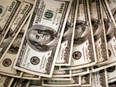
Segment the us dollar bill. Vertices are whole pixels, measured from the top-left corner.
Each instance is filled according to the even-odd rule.
[[[33,11],[31,14],[30,21],[27,28],[26,29],[25,34],[22,41],[18,54],[16,60],[14,64],[14,68],[25,72],[33,74],[47,77],[51,77],[52,75],[55,64],[55,61],[57,57],[58,52],[63,34],[65,26],[69,11],[70,11],[71,3],[73,3],[69,0],[65,0],[59,1],[52,0],[48,1],[44,0],[36,0],[35,3]]]
[[[79,8],[77,18],[75,33],[74,39],[74,43],[72,55],[71,64],[68,68],[68,66],[61,66],[62,71],[63,70],[72,69],[77,69],[86,67],[90,66],[95,65],[97,61],[96,56],[95,47],[94,45],[93,32],[90,19],[89,5],[87,0],[80,0],[79,3]],[[84,18],[83,16],[84,14]]]
[[[22,38],[24,34],[24,30],[23,32],[20,32],[17,37],[14,41],[10,48],[8,50],[4,55],[4,57],[3,55],[1,59],[0,60],[0,73],[3,72],[3,73],[7,73],[8,76],[10,74],[11,76],[11,74],[16,76],[20,76],[21,72],[20,72],[13,68],[13,65],[16,58],[17,52],[18,54],[19,47],[21,43]]]
[[[14,78],[1,75],[0,76],[0,87],[11,87],[12,81],[13,83]]]
[[[7,33],[8,31],[8,29],[7,29],[9,25],[13,22],[14,17],[17,12],[17,11],[20,7],[22,3],[21,2],[20,0],[4,0],[6,1],[2,0],[1,0],[0,5],[1,12],[0,15],[0,43],[2,39]]]
[[[92,79],[91,73],[83,75],[81,77],[81,85],[82,87],[91,86],[91,77]]]
[[[91,77],[92,81],[92,87],[108,87],[107,73],[106,70],[101,70],[101,71],[93,73],[92,74],[92,79]]]
[[[108,83],[111,83],[116,81],[116,75],[115,74],[116,70],[116,66],[113,66],[109,67],[105,70],[107,70],[108,79]]]
[[[115,50],[116,42],[116,31],[115,27],[116,29],[115,24],[113,21],[112,15],[110,13],[110,11],[109,11],[107,6],[105,2],[103,0],[102,2],[103,8],[105,12],[104,12],[106,16],[103,17],[105,17],[104,20],[105,27],[106,31],[106,35],[108,48],[109,56],[108,66],[111,65],[113,65],[116,61],[116,57],[115,59],[116,56],[116,52],[115,54],[116,48]]]
[[[14,87],[29,87],[30,81],[31,80],[19,79],[15,78],[11,86]]]
[[[24,0],[23,4],[22,4],[20,9],[17,15],[16,16],[16,17],[13,22],[8,33],[9,34],[12,36],[16,36],[15,35],[21,28],[20,29],[21,25],[25,22],[24,21],[30,12],[33,6],[33,4],[25,1]],[[34,4],[34,1],[33,2]]]
[[[33,4],[26,2],[22,2],[24,3],[20,6],[22,6],[19,10],[18,15],[16,15],[16,17],[10,27],[9,26],[10,30],[7,32],[6,36],[3,37],[2,40],[0,47],[1,51],[0,49],[0,59],[4,53],[5,52],[7,48],[9,48],[17,36],[18,34],[21,30],[25,24],[25,22],[26,22],[28,18],[33,5]]]
[[[81,76],[73,76],[71,80],[42,80],[42,86],[48,86],[52,87],[55,86],[66,87],[70,87],[71,86],[76,87],[80,85],[81,83]]]
[[[107,45],[106,36],[105,30],[103,22],[102,10],[101,12],[102,8],[101,10],[101,2],[98,0],[91,0],[90,3],[90,7],[91,19],[93,31],[94,37],[95,46],[97,59],[97,65],[101,65],[102,63],[102,65],[107,63],[109,58]]]
[[[107,63],[105,64],[107,65],[101,66],[97,66],[96,68],[96,65],[92,71],[93,72],[95,72],[103,69],[106,68],[113,66],[116,64],[116,58],[115,57],[116,55],[115,50],[116,52],[115,48],[116,44],[115,45],[116,41],[116,35],[115,31],[116,33],[115,24],[112,17],[113,17],[110,10],[108,9],[109,7],[108,8],[108,3],[104,2],[106,1],[104,0],[105,1],[101,0],[102,6],[101,5],[103,16],[105,29],[107,44],[108,51],[109,57],[109,59]]]
[[[56,60],[56,64],[54,65],[59,66],[65,65],[66,67],[66,65],[69,66],[70,64],[72,53],[74,37],[75,26],[76,22],[77,13],[78,5],[78,1],[80,0],[73,0],[73,2],[71,6],[70,12],[68,18],[65,28],[61,43],[58,55]]]

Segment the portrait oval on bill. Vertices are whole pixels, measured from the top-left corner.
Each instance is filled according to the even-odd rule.
[[[75,29],[74,43],[76,45],[80,45],[84,43],[88,38],[89,32],[90,34],[90,28],[89,30],[90,27],[89,26],[82,23],[77,23],[77,25]]]
[[[108,42],[113,38],[114,34],[115,30],[114,32],[114,28],[115,28],[113,23],[111,22],[112,23],[108,22],[105,22],[105,26],[106,32],[107,42]]]
[[[26,38],[27,42],[31,48],[35,50],[36,51],[47,51],[51,50],[57,45],[59,37],[58,35],[59,35],[55,30],[49,27],[41,25],[33,25],[33,26],[29,28],[26,34]]]
[[[100,39],[103,32],[102,24],[98,22],[100,21],[97,20],[93,20],[92,22],[92,26],[93,30],[94,40],[95,42],[99,40]]]

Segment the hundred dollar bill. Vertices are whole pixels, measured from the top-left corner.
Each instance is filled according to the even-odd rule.
[[[73,76],[71,80],[65,80],[67,81],[63,80],[42,80],[42,86],[47,86],[51,87],[56,86],[65,87],[63,86],[67,87],[71,87],[70,86],[76,87],[80,85],[81,83],[81,76],[74,76],[74,78]]]
[[[1,8],[0,17],[0,43],[1,41],[5,34],[6,35],[8,31],[8,29],[7,29],[9,25],[14,21],[12,20],[16,17],[13,17],[17,15],[16,14],[19,9],[21,5],[21,0],[1,0],[0,3],[0,10]]]
[[[91,86],[91,80],[92,76],[91,78],[91,73],[84,75],[81,76],[81,86],[86,87],[87,86]]]
[[[17,37],[14,41],[13,43],[5,55],[5,56],[0,59],[0,72],[3,72],[11,74],[16,74],[17,73],[16,69],[13,69],[14,60],[16,59],[16,56],[18,52],[21,41],[24,34],[24,32],[20,32]]]
[[[92,74],[92,79],[91,77],[92,85],[91,87],[108,87],[107,73],[106,70],[101,70],[101,71],[93,73]]]
[[[13,83],[12,86],[13,87],[29,87],[30,81],[30,80],[21,79],[17,79],[15,78]]]
[[[109,58],[107,45],[106,36],[105,30],[103,22],[102,12],[101,9],[102,11],[101,6],[101,2],[98,0],[91,0],[90,3],[90,7],[91,19],[93,31],[94,37],[95,46],[97,59],[97,65],[101,65],[102,63],[102,65],[106,63],[107,63]]]
[[[107,4],[105,3],[107,2],[103,2],[106,0],[101,0],[102,6],[101,5],[103,15],[105,30],[107,42],[107,45],[109,57],[109,59],[106,65],[102,66],[97,66],[96,68],[96,65],[92,71],[93,72],[95,72],[103,69],[109,67],[116,65],[116,54],[115,50],[116,52],[115,46],[116,48],[116,28],[115,30],[116,26],[115,28],[115,22],[113,20],[112,15],[109,9],[108,8]]]
[[[10,46],[13,42],[18,34],[21,30],[25,23],[25,22],[29,16],[31,10],[33,5],[32,4],[27,2],[22,2],[24,3],[20,6],[22,6],[19,10],[18,15],[16,15],[16,19],[15,17],[14,21],[11,26],[10,29],[5,37],[2,38],[2,41],[0,47],[0,57],[3,55],[7,48],[11,47]]]
[[[108,48],[109,57],[108,66],[111,65],[113,65],[116,61],[116,57],[115,59],[116,55],[116,51],[115,53],[116,50],[115,48],[116,46],[116,31],[115,27],[116,29],[115,24],[113,21],[112,15],[111,15],[109,10],[108,12],[108,8],[105,2],[103,0],[102,2],[104,13],[106,16],[103,17],[105,17],[104,20],[105,27],[106,31],[106,35]]]
[[[18,32],[25,19],[30,12],[33,6],[33,4],[28,2],[24,1],[22,5],[20,6],[22,6],[19,11],[14,21],[13,20],[13,24],[12,24],[8,33],[9,35],[10,33],[12,37],[13,36],[17,33],[17,30]],[[34,3],[34,2],[33,1],[33,3]]]
[[[16,56],[18,52],[21,41],[24,34],[24,31],[26,24],[25,25],[21,31],[19,33],[11,46],[8,50],[6,54],[3,56],[2,57],[0,60],[0,74],[1,74],[14,77],[26,79],[30,79],[33,80],[31,79],[35,80],[39,80],[40,78],[41,77],[30,74],[27,73],[23,74],[25,73],[23,73],[20,71],[13,68],[14,61],[16,58]],[[25,74],[26,74],[28,75],[26,76]]]
[[[74,34],[75,30],[75,26],[76,20],[75,20],[77,15],[78,3],[79,0],[73,0],[73,2],[71,6],[70,12],[68,18],[65,28],[61,43],[58,55],[56,60],[56,64],[55,65],[59,66],[64,65],[67,66],[65,65],[69,66],[70,64],[72,54],[73,44]]]
[[[14,78],[1,75],[0,76],[0,87],[11,87],[12,81],[13,83]]]
[[[64,0],[60,1],[52,0],[49,1],[45,0],[36,0],[35,3],[33,11],[31,14],[30,21],[26,29],[25,34],[22,41],[18,54],[16,60],[14,64],[14,68],[25,72],[42,76],[47,77],[51,77],[54,69],[55,63],[60,45],[64,30],[66,22],[71,5],[72,1],[70,0]]]
[[[22,72],[13,68],[13,65],[16,58],[17,52],[18,54],[19,47],[21,43],[21,41],[23,37],[25,29],[27,25],[28,24],[25,24],[22,29],[18,34],[18,35],[13,38],[14,39],[7,49],[5,51],[2,56],[0,60],[0,74],[1,74],[14,77],[21,77],[22,76]]]
[[[116,81],[116,73],[115,75],[116,71],[116,66],[111,66],[113,67],[109,67],[105,70],[107,70],[108,79],[108,83],[111,83]]]
[[[74,43],[72,55],[71,64],[70,66],[61,66],[62,71],[63,70],[70,69],[77,69],[86,67],[90,66],[95,65],[97,61],[96,56],[94,44],[93,33],[91,24],[90,17],[89,9],[88,0],[80,0],[79,3],[79,8],[77,18],[76,28],[75,30]]]
[[[112,32],[111,35],[112,33],[112,38],[109,42],[109,51],[110,55],[109,53],[110,58],[110,62],[109,60],[110,65],[115,65],[116,63],[116,5],[115,7],[116,3],[116,0],[108,0],[110,1],[105,0],[108,1],[106,3],[111,11],[112,14],[111,17],[113,16],[112,21],[114,19],[115,22],[113,27],[111,27],[115,29],[110,32]]]

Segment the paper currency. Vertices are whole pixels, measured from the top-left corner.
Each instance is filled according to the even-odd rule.
[[[71,1],[69,0],[65,1],[58,1],[52,0],[48,1],[44,0],[36,0],[36,5],[35,3],[34,9],[31,15],[30,22],[25,33],[20,49],[18,55],[14,64],[14,68],[25,72],[38,75],[47,77],[51,77],[52,75],[55,64],[55,60],[56,60],[63,33],[66,22],[71,5]]]
[[[91,86],[91,80],[92,76],[91,78],[91,73],[81,76],[81,86],[86,87],[87,86]]]
[[[114,82],[115,80],[116,82],[116,75],[115,74],[116,70],[116,66],[111,66],[113,67],[108,67],[107,69],[108,81],[110,83]]]
[[[65,65],[66,67],[66,65],[69,66],[70,64],[71,59],[72,55],[73,43],[74,39],[73,41],[74,37],[75,27],[76,22],[75,18],[76,20],[77,15],[78,1],[80,0],[73,0],[73,3],[72,3],[69,15],[65,28],[61,43],[58,55],[56,61],[56,65],[59,66]]]
[[[90,9],[91,13],[90,11],[91,15],[91,19],[92,25],[94,36],[95,45],[97,60],[97,65],[101,65],[102,63],[102,65],[108,62],[109,57],[108,52],[107,45],[106,36],[105,29],[103,23],[102,10],[101,12],[102,8],[101,10],[101,4],[99,0],[91,0],[90,5],[90,7],[91,11]]]
[[[29,82],[29,80],[21,79],[15,79],[12,85],[12,87],[29,87],[30,80]]]
[[[7,2],[0,1],[0,12],[4,12],[8,10],[3,11],[3,10],[2,3],[6,3],[6,5],[3,4],[4,8],[5,6],[11,6],[12,1],[20,2],[20,6],[18,6],[17,10],[9,24],[7,26],[6,30],[1,28],[0,27],[1,36],[3,33],[2,39],[6,44],[1,43],[0,52],[1,50],[0,57],[0,75],[0,87],[48,87],[46,86],[53,87],[111,87],[115,87],[116,81],[116,74],[115,76],[116,68],[116,55],[115,50],[116,40],[116,36],[115,10],[115,0],[35,0],[35,3],[33,4],[34,0],[12,0]],[[71,32],[70,38],[70,47],[66,49],[67,45],[65,41],[63,43],[64,37],[62,37],[66,35]],[[3,13],[0,13],[0,24],[6,26],[8,18],[11,18],[10,13],[6,19],[7,19],[4,24],[1,21]],[[47,34],[51,34],[50,43],[49,43],[48,39],[50,35]],[[31,11],[32,5],[34,5],[33,11]],[[65,52],[69,52],[69,54],[65,56]],[[50,33],[41,34],[45,31]],[[26,23],[27,22],[28,26],[23,27]],[[28,19],[30,12],[31,14],[30,18]],[[68,32],[64,29],[70,29]],[[24,12],[25,16],[20,13]],[[44,40],[41,39],[44,38]],[[62,51],[65,50],[67,51]],[[62,59],[61,57],[62,54]],[[108,58],[109,55],[109,60]]]
[[[11,87],[12,81],[13,83],[14,78],[10,77],[5,77],[7,76],[0,75],[0,87]]]
[[[102,6],[101,6],[103,14],[104,24],[106,33],[107,45],[109,57],[108,63],[106,65],[102,66],[95,66],[93,70],[92,71],[92,72],[96,72],[103,69],[113,66],[116,64],[116,57],[115,59],[116,53],[115,54],[116,49],[115,51],[116,36],[115,31],[116,33],[115,24],[112,17],[111,11],[109,10],[107,5],[109,4],[105,2],[106,1],[101,0]]]
[[[97,61],[96,58],[95,48],[94,46],[93,33],[91,25],[90,18],[89,8],[88,1],[86,0],[80,0],[79,3],[79,8],[77,18],[76,28],[75,32],[74,43],[72,57],[71,64],[68,68],[68,66],[61,66],[62,71],[63,70],[70,69],[77,69],[86,67],[90,66],[95,65]],[[83,16],[84,14],[84,18],[83,20]],[[81,12],[83,13],[80,13]]]
[[[12,74],[16,74],[17,73],[15,68],[14,70],[13,67],[14,61],[16,58],[16,56],[18,52],[21,41],[23,36],[24,32],[20,32],[15,40],[9,49],[5,56],[1,58],[0,63],[0,72],[4,72]]]
[[[101,70],[101,71],[93,73],[92,74],[92,87],[108,87],[108,83],[107,80],[108,82],[107,78],[107,74],[106,70]]]
[[[108,65],[113,65],[114,62],[115,64],[116,58],[115,60],[116,55],[115,50],[116,52],[115,46],[116,46],[115,42],[116,44],[116,33],[115,35],[116,32],[115,25],[112,18],[112,15],[109,13],[108,8],[105,2],[102,1],[103,9],[105,12],[103,13],[107,16],[103,16],[105,17],[104,20],[105,27],[106,31],[107,43],[108,47],[109,57]]]
[[[18,78],[21,77],[22,73],[22,72],[13,68],[13,65],[16,58],[17,52],[18,54],[19,47],[21,43],[22,37],[23,37],[26,25],[25,23],[25,25],[16,37],[14,37],[14,42],[13,40],[12,44],[8,45],[11,47],[7,48],[7,51],[6,49],[3,55],[0,60],[0,74],[7,75],[7,76],[18,77]]]
[[[0,42],[1,43],[0,48],[0,57],[2,57],[2,56],[6,50],[8,48],[9,48],[17,36],[18,34],[21,30],[25,23],[25,22],[29,16],[31,10],[33,5],[27,2],[22,2],[24,3],[20,6],[22,6],[19,10],[18,14],[14,20],[14,21],[11,25],[11,27],[9,27],[9,31],[7,32],[6,37],[5,35],[2,39],[2,42]]]
[[[7,35],[8,29],[6,28],[8,28],[10,24],[12,24],[14,17],[15,15],[16,17],[15,13],[16,14],[18,9],[19,9],[21,5],[21,1],[17,0],[4,0],[6,1],[2,0],[0,2],[0,8],[2,12],[1,11],[0,18],[0,43],[1,45],[1,41],[4,37],[5,36]]]

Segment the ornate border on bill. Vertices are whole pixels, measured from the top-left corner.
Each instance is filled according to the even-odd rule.
[[[30,21],[26,30],[20,47],[16,60],[14,64],[14,68],[25,72],[29,73],[46,77],[51,77],[54,69],[55,63],[59,49],[65,26],[67,20],[71,5],[72,1],[68,0],[64,1],[66,0],[59,1],[53,0],[48,1],[46,0],[36,0],[34,6],[33,11],[30,18]]]

